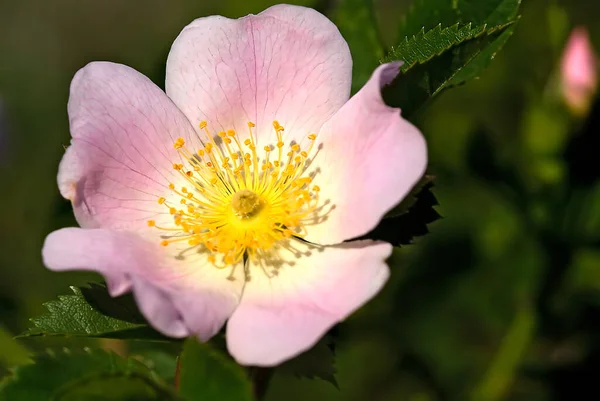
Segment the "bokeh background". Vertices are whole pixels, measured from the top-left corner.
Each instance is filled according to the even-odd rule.
[[[587,25],[596,48],[600,51],[600,3],[587,0],[523,0],[521,20],[514,35],[481,78],[444,93],[415,120],[428,139],[430,155],[429,173],[436,176],[434,191],[439,203],[436,210],[444,217],[429,226],[431,233],[393,253],[391,281],[376,299],[337,329],[336,349],[337,389],[329,383],[277,372],[267,395],[267,400],[397,400],[420,401],[449,400],[563,400],[598,399],[597,381],[600,376],[600,177],[593,139],[599,133],[600,105],[580,119],[570,116],[560,103],[556,88],[559,58],[571,27]],[[275,2],[268,0],[104,0],[0,0],[0,310],[1,338],[20,333],[28,327],[28,318],[45,312],[42,303],[68,292],[68,285],[82,285],[100,277],[83,273],[55,274],[44,269],[39,253],[45,236],[54,229],[75,224],[69,203],[61,198],[56,187],[56,170],[69,136],[66,110],[69,82],[76,71],[92,60],[109,60],[133,66],[164,88],[164,66],[170,45],[183,26],[198,16],[217,14],[235,17],[258,12]],[[410,1],[380,0],[376,2],[382,35],[388,45],[394,45],[396,28]],[[30,339],[20,343],[33,350],[56,346],[89,344],[90,340]],[[313,7],[327,14],[334,10],[335,2],[304,0],[295,3]],[[0,346],[0,373],[6,372],[11,350]],[[159,357],[169,364],[168,349]],[[129,344],[116,344],[124,351]]]

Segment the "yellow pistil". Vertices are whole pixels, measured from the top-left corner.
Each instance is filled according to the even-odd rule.
[[[165,246],[175,242],[184,242],[188,246],[210,251],[208,260],[219,268],[235,265],[245,257],[270,260],[273,247],[295,237],[302,237],[306,234],[305,225],[316,215],[320,188],[314,184],[311,188],[312,179],[307,173],[307,163],[316,139],[316,134],[307,135],[309,143],[306,149],[295,143],[285,145],[283,136],[284,128],[275,120],[272,125],[276,135],[276,142],[262,146],[264,157],[259,157],[256,139],[253,133],[254,123],[248,122],[249,136],[242,143],[233,129],[214,136],[209,132],[206,121],[202,121],[199,126],[206,136],[207,140],[202,148],[193,152],[188,149],[183,138],[177,138],[173,146],[180,153],[182,163],[173,163],[172,167],[187,182],[187,186],[178,188],[173,184],[168,185],[171,195],[158,198],[158,203],[164,205],[173,217],[173,226],[160,228],[153,219],[147,224],[165,232],[161,244]]]

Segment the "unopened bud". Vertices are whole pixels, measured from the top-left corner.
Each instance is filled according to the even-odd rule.
[[[584,115],[588,112],[597,88],[597,66],[596,57],[589,39],[588,33],[586,29],[582,27],[578,27],[573,30],[565,48],[561,63],[561,87],[563,97],[567,105],[572,112],[577,115]]]

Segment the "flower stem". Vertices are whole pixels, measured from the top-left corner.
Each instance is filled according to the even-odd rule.
[[[181,357],[177,355],[176,363],[176,367],[174,379],[174,387],[176,392],[179,392],[180,387],[180,383],[181,363]]]
[[[274,373],[274,368],[269,368],[255,367],[250,369],[249,375],[251,380],[253,384],[255,400],[258,401],[262,401],[266,395],[270,381]]]

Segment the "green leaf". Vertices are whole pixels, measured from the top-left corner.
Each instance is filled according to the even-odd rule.
[[[74,401],[78,400],[95,401],[174,401],[179,399],[143,364],[133,359],[123,359],[114,354],[99,350],[91,350],[71,351],[66,349],[58,352],[49,351],[36,358],[35,363],[18,368],[0,384],[0,401]]]
[[[433,175],[429,175],[425,174],[413,188],[409,193],[399,204],[386,214],[385,218],[390,218],[398,216],[408,212],[411,207],[417,202],[419,193],[428,185],[434,181],[435,177]]]
[[[423,29],[427,31],[440,24],[445,27],[458,23],[462,25],[470,23],[475,27],[486,25],[491,26],[502,25],[516,18],[521,1],[522,0],[415,0],[404,17],[399,29],[399,40],[416,34]]]
[[[93,283],[89,288],[79,288],[71,286],[73,295],[62,295],[56,300],[44,303],[49,313],[30,319],[34,326],[19,336],[21,337],[36,336],[76,336],[123,339],[158,340],[168,340],[144,323],[139,312],[133,311],[128,296],[112,298],[108,295],[105,288]]]
[[[374,4],[373,0],[341,0],[334,12],[332,18],[349,45],[353,61],[352,93],[356,93],[367,81],[375,68],[378,66],[378,62],[384,55],[383,45],[377,27],[377,23],[374,10]]]
[[[111,297],[107,290],[106,286],[95,283],[89,283],[87,287],[80,287],[81,293],[87,302],[96,310],[106,316],[131,323],[141,325],[146,325],[147,323],[145,319],[137,307],[132,293],[128,293],[117,297]]]
[[[163,379],[171,383],[172,383],[175,377],[177,368],[177,356],[178,352],[168,352],[164,350],[153,348],[152,348],[132,353],[132,357],[141,362]]]
[[[391,85],[384,89],[384,97],[390,105],[402,108],[404,116],[410,119],[425,104],[445,89],[459,85],[480,75],[513,33],[521,0],[417,0],[406,15],[399,32],[399,45],[392,48],[383,61],[401,60],[405,62],[401,69],[402,73]]]
[[[391,50],[383,61],[401,60],[405,62],[401,69],[401,73],[391,84],[384,88],[383,95],[388,104],[401,108],[405,118],[412,118],[416,112],[434,97],[445,89],[458,85],[476,76],[481,73],[512,34],[514,23],[509,23],[490,28],[480,27],[469,24],[462,26],[456,24],[444,29],[439,25],[427,32],[422,31]]]
[[[458,86],[471,79],[477,78],[488,66],[512,35],[516,26],[517,19],[502,25],[498,25],[485,30],[489,40],[483,40],[479,43],[483,44],[480,49],[472,59],[463,66],[459,68],[446,87]]]
[[[290,374],[297,377],[303,377],[311,379],[318,378],[332,384],[339,389],[339,387],[335,376],[336,372],[335,363],[335,352],[333,338],[327,335],[318,342],[314,347],[309,350],[290,360],[285,362],[278,367],[278,371],[283,373]]]
[[[194,339],[188,339],[184,345],[181,360],[179,389],[182,396],[188,401],[253,401],[252,386],[244,370],[238,365],[206,344],[200,344]]]
[[[470,23],[462,26],[457,23],[444,29],[440,23],[429,31],[421,30],[416,34],[410,37],[406,37],[399,45],[391,48],[384,61],[401,60],[405,62],[401,69],[404,73],[417,64],[423,64],[435,57],[440,55],[454,46],[465,41],[481,35],[486,31],[485,27],[476,26]]]
[[[392,217],[384,218],[374,230],[356,239],[367,239],[380,240],[388,242],[395,246],[412,244],[414,237],[426,235],[429,231],[427,226],[441,217],[434,207],[438,204],[437,199],[431,191],[433,183],[428,181],[414,196],[415,200],[406,212],[398,214],[394,214]]]

